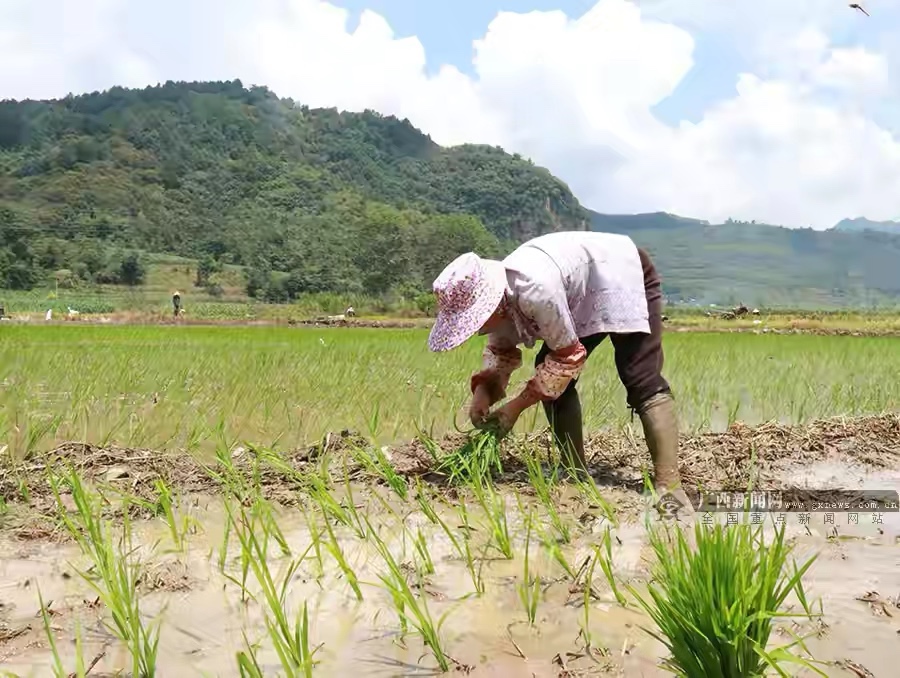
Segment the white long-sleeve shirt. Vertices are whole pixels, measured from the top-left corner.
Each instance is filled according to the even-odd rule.
[[[587,354],[579,338],[601,333],[650,333],[649,318],[642,266],[636,245],[625,235],[591,232],[559,232],[540,236],[523,244],[502,261],[507,271],[507,288],[503,303],[509,312],[510,321],[490,335],[483,356],[482,371],[472,377],[472,389],[491,373],[499,374],[504,392],[511,373],[521,365],[520,343],[530,348],[541,338],[551,351],[527,386],[543,400],[555,399],[581,371]]]

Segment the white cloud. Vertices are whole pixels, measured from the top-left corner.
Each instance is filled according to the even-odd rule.
[[[158,77],[151,64],[118,39],[117,26],[126,7],[118,0],[82,0],[76,3],[59,0],[48,2],[34,2],[30,0],[3,0],[0,8],[0,97],[33,98],[56,96],[93,89],[92,82],[103,81],[105,85],[142,86]]]
[[[850,97],[864,97],[868,95],[882,95],[888,90],[889,82],[888,59],[882,54],[873,52],[863,47],[832,47],[827,35],[817,28],[807,27],[778,45],[769,47],[769,71],[772,77],[793,82],[801,91],[807,92],[816,87],[840,90]]]
[[[882,55],[873,53],[863,48],[851,48],[833,49],[828,57],[816,70],[816,81],[823,85],[846,90],[858,90],[861,94],[870,92],[878,94],[885,92],[889,84],[887,59]]]
[[[896,196],[900,191],[900,142],[863,115],[860,100],[888,95],[890,79],[885,57],[856,44],[833,46],[829,37],[836,21],[857,19],[815,0],[759,0],[724,13],[721,0],[644,0],[654,18],[626,0],[602,0],[576,21],[559,12],[499,13],[474,46],[474,78],[449,65],[427,76],[425,50],[417,37],[397,37],[383,16],[365,11],[353,32],[348,29],[348,13],[320,0],[277,0],[229,5],[197,0],[187,12],[180,0],[162,0],[151,7],[119,0],[90,0],[71,13],[67,0],[46,0],[40,13],[28,0],[5,0],[0,19],[0,63],[16,65],[0,70],[0,97],[51,96],[118,85],[140,85],[168,79],[243,79],[312,106],[333,106],[353,110],[369,108],[406,117],[442,144],[472,142],[496,144],[531,157],[567,181],[584,203],[600,211],[668,211],[715,220],[731,217],[826,228],[845,216],[897,217]],[[739,37],[754,54],[753,73],[735,74],[737,94],[710,107],[699,122],[670,127],[653,116],[653,107],[674,91],[694,65],[694,40],[688,30]],[[691,22],[685,7],[706,13]]]
[[[648,154],[620,171],[616,185],[633,196],[634,203],[645,200],[668,206],[672,211],[687,214],[705,213],[720,218],[731,216],[775,223],[831,225],[843,215],[866,214],[875,220],[897,217],[896,201],[892,197],[900,187],[900,145],[887,133],[863,117],[827,107],[801,97],[789,84],[765,81],[745,74],[738,84],[738,96],[709,110],[699,124],[682,126],[656,156]]]

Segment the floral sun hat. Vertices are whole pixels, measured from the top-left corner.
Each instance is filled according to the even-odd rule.
[[[433,283],[433,290],[437,297],[438,316],[431,330],[428,343],[430,350],[437,352],[450,350],[458,346],[477,333],[497,308],[507,287],[506,269],[501,262],[482,258],[471,252],[459,256],[446,267]]]

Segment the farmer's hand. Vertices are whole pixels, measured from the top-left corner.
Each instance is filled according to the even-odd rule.
[[[473,426],[480,426],[490,411],[491,401],[487,386],[481,385],[476,388],[470,405],[469,414]]]
[[[487,416],[480,428],[489,429],[493,430],[501,437],[506,436],[514,427],[521,412],[519,408],[512,405],[512,403],[508,403],[493,412]]]
[[[502,437],[510,432],[523,412],[540,401],[531,390],[527,389],[487,416],[484,423],[479,428],[494,430]]]

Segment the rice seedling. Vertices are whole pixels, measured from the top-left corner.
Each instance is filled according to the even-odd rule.
[[[593,577],[595,566],[599,556],[595,553],[594,557],[589,560],[584,577],[582,596],[582,604],[583,614],[580,623],[580,632],[587,648],[592,647],[592,633],[590,629],[591,598],[593,594]]]
[[[131,537],[131,525],[127,504],[122,511],[122,531],[118,548],[114,547],[108,522],[100,518],[100,508],[95,497],[84,487],[78,474],[74,469],[68,469],[63,479],[70,492],[76,508],[77,521],[70,516],[61,498],[60,481],[52,472],[48,477],[56,502],[59,517],[69,533],[92,563],[95,576],[86,571],[75,568],[80,577],[93,589],[112,616],[112,623],[104,622],[110,630],[127,648],[132,660],[132,675],[142,678],[153,678],[156,674],[156,664],[159,640],[159,626],[157,622],[148,626],[143,623],[137,590],[142,568],[141,562],[135,557]]]
[[[544,474],[540,460],[535,453],[531,452],[523,455],[524,460],[531,484],[538,498],[546,510],[550,521],[563,543],[571,543],[571,530],[566,520],[561,517],[557,509],[553,496],[552,488],[556,483],[558,476],[558,467],[554,467],[551,477],[549,481]]]
[[[577,487],[580,495],[589,505],[599,508],[605,518],[613,524],[613,526],[618,527],[619,523],[615,508],[601,494],[596,484],[590,476],[586,476],[583,472],[573,470],[568,474]]]
[[[31,502],[31,496],[30,491],[27,480],[25,478],[19,477],[17,480],[17,486],[18,492],[21,497],[25,503]]]
[[[241,548],[239,554],[240,574],[241,578],[239,582],[223,571],[224,576],[234,582],[238,584],[241,595],[241,602],[246,604],[251,598],[247,584],[251,566],[252,554],[248,549]],[[240,535],[240,528],[234,523],[234,519],[230,511],[228,513],[228,522],[232,527],[239,528],[235,531]]]
[[[50,648],[53,664],[52,670],[57,678],[86,678],[90,671],[103,655],[98,655],[89,667],[85,668],[83,640],[80,622],[76,618],[74,631],[75,641],[75,671],[69,672],[64,670],[62,662],[56,642],[56,638],[50,622],[49,608],[44,602],[38,587],[38,596],[42,623]],[[19,678],[14,674],[0,674],[14,678]]]
[[[255,514],[265,526],[267,531],[267,535],[272,537],[277,544],[283,556],[288,557],[292,555],[292,551],[284,535],[279,526],[274,514],[274,509],[270,502],[263,499],[262,496],[257,496],[254,501],[253,505]]]
[[[83,640],[80,621],[76,620],[75,625],[75,671],[69,674],[68,678],[77,678],[86,678],[91,669],[98,662],[102,655],[98,655],[91,663],[90,667],[85,667],[84,660],[84,653]]]
[[[361,539],[365,539],[365,530],[363,526],[363,520],[357,510],[350,483],[349,478],[345,476],[346,502],[339,502],[331,493],[324,475],[324,471],[320,470],[319,472],[310,472],[306,476],[308,491],[310,495],[319,505],[325,515],[330,516],[354,531],[357,537]]]
[[[384,580],[384,574],[380,578],[383,584],[389,584],[384,587],[389,594],[396,614],[398,618],[398,623],[400,631],[400,640],[402,641],[409,631],[409,622],[406,614],[407,600],[403,586],[392,585]]]
[[[270,448],[258,448],[251,446],[251,450],[255,453],[257,459],[271,468],[278,472],[285,478],[291,481],[300,489],[306,489],[307,475],[296,469],[282,456]]]
[[[376,511],[374,513],[386,521],[395,520],[399,522],[405,522],[406,517],[410,514],[416,511],[410,508],[405,502],[397,506],[390,503],[383,493],[379,492],[377,488],[373,488],[369,493],[369,498],[374,497],[384,513]],[[407,516],[401,516],[397,508],[403,509]],[[372,513],[371,508],[367,506],[370,514]]]
[[[484,592],[484,584],[481,570],[484,563],[484,552],[478,560],[479,564],[476,571],[475,564],[476,560],[471,549],[471,539],[472,527],[469,520],[468,510],[465,500],[460,498],[457,511],[462,521],[463,538],[460,542],[454,538],[452,541],[465,562],[474,586],[476,595],[481,596]],[[442,527],[449,536],[450,530],[442,520]],[[485,553],[490,546],[490,542],[483,547]]]
[[[287,566],[280,585],[276,583],[268,564],[269,541],[272,536],[273,520],[268,510],[259,506],[265,502],[259,497],[249,516],[245,507],[239,506],[239,514],[236,518],[231,502],[226,502],[226,509],[232,520],[243,553],[248,554],[244,560],[249,561],[262,592],[262,601],[248,592],[249,597],[265,605],[265,623],[269,638],[280,660],[281,666],[289,678],[297,676],[311,676],[315,662],[314,657],[320,647],[310,648],[308,615],[306,602],[293,623],[289,621],[286,598],[289,586],[302,561],[302,557],[291,560]],[[251,672],[258,669],[253,648],[248,645],[247,653],[239,653],[238,662],[243,675],[257,675]],[[246,591],[246,582],[240,582],[241,587]]]
[[[528,526],[536,532],[543,548],[551,558],[558,563],[569,577],[576,580],[580,574],[575,572],[562,550],[558,539],[551,535],[550,531],[546,529],[544,525],[534,520],[534,508],[529,508],[527,512]],[[516,498],[518,509],[520,515],[526,515],[526,509],[523,503],[522,496],[518,493]]]
[[[38,587],[38,596],[42,623],[50,648],[53,661],[53,672],[57,678],[85,678],[105,653],[98,654],[89,666],[85,667],[83,635],[80,622],[76,618],[74,631],[75,643],[75,671],[69,672],[64,670],[61,658],[56,643],[56,639],[50,621],[49,607],[44,602]],[[13,673],[0,673],[0,676],[8,676],[12,678],[19,678]]]
[[[533,519],[533,515],[528,517],[527,522],[525,549],[523,564],[523,573],[521,581],[517,585],[517,592],[526,614],[529,624],[533,626],[535,622],[537,610],[541,595],[541,584],[540,577],[531,574],[530,565],[530,550]]]
[[[158,479],[154,482],[157,493],[157,509],[162,515],[166,523],[176,551],[182,553],[186,550],[188,533],[193,529],[194,523],[189,515],[184,515],[179,522],[175,514],[173,498],[170,488],[162,479]]]
[[[599,563],[609,585],[618,603],[624,607],[627,607],[628,601],[620,589],[616,580],[612,565],[611,536],[610,528],[607,527],[600,545],[593,546],[594,556],[594,561]],[[602,548],[605,553],[600,553]]]
[[[465,534],[462,539],[458,538],[455,530],[451,529],[435,510],[425,497],[423,492],[417,491],[417,498],[423,511],[432,523],[438,525],[447,537],[459,558],[465,562],[467,570],[473,583],[477,595],[483,594],[484,586],[481,571],[483,564],[482,560],[477,567],[472,553],[469,541],[469,534],[468,515],[464,500],[460,500],[460,505],[457,512],[463,520],[465,527]]]
[[[279,634],[280,628],[276,631],[273,624],[267,619],[267,626],[270,636],[279,640],[276,644],[276,650],[287,678],[300,677],[311,678],[314,662],[312,656],[318,649],[310,650],[308,610],[308,604],[304,602],[294,633],[293,644],[307,654],[300,665],[296,665],[294,659],[284,647],[284,642]],[[250,643],[245,633],[243,634],[246,650],[237,652],[237,660],[240,678],[265,678],[266,674],[260,665],[257,655],[257,645]]]
[[[415,498],[423,513],[430,522],[435,525],[439,525],[441,521],[436,512],[432,504],[426,495],[426,491],[422,485],[420,479],[416,478],[416,489]]]
[[[513,559],[513,550],[509,531],[505,499],[501,493],[497,492],[490,482],[484,483],[479,478],[472,481],[472,489],[483,511],[484,516],[491,534],[491,542],[506,559]]]
[[[418,528],[415,536],[410,534],[417,559],[417,566],[421,576],[427,576],[435,573],[435,568],[426,539],[420,528]]]
[[[325,546],[337,563],[340,569],[354,593],[358,601],[362,601],[363,597],[356,574],[347,562],[345,557],[332,528],[329,522],[326,519],[325,526],[329,538],[325,542]]]
[[[434,620],[424,599],[416,596],[411,589],[405,575],[388,547],[373,528],[369,524],[369,538],[387,566],[387,572],[379,574],[379,579],[390,594],[398,615],[401,619],[401,627],[405,630],[411,624],[432,654],[442,672],[449,672],[451,659],[447,655],[440,634],[440,630],[450,611],[445,612],[437,621]]]
[[[236,656],[240,678],[266,678],[257,656],[259,644],[250,643],[245,630],[241,630],[246,649],[238,652]]]
[[[439,464],[443,455],[443,451],[440,445],[434,437],[433,426],[426,431],[416,423],[416,437],[430,455],[432,462]]]
[[[478,430],[469,433],[467,440],[463,445],[441,459],[436,471],[448,475],[448,482],[452,485],[464,485],[482,481],[490,478],[493,471],[499,474],[503,473],[500,451],[500,439],[496,432],[489,430]]]
[[[56,678],[64,678],[70,674],[64,670],[56,643],[55,636],[52,630],[50,622],[50,617],[39,588],[38,586],[38,597],[43,627],[49,644],[53,660],[53,670]]]
[[[251,476],[253,483],[248,482],[246,475],[236,468],[228,448],[216,448],[215,454],[216,458],[216,464],[214,468],[206,467],[206,473],[222,487],[226,496],[232,497],[244,503],[251,503],[255,497],[260,496],[261,488],[259,480],[258,459],[254,458]]]
[[[577,576],[577,574],[569,562],[562,550],[558,541],[547,534],[546,530],[540,529],[539,534],[543,548],[547,551],[551,558],[559,564],[568,576],[574,580]]]
[[[814,555],[798,569],[796,561],[788,568],[788,557],[792,548],[784,542],[784,525],[777,529],[773,541],[765,543],[763,525],[704,526],[697,522],[694,528],[696,546],[693,552],[681,530],[674,529],[675,537],[663,536],[660,529],[651,529],[650,539],[656,558],[652,583],[648,588],[649,601],[632,590],[640,604],[656,624],[660,632],[643,629],[668,647],[670,655],[664,662],[665,669],[684,677],[742,678],[762,676],[771,669],[787,677],[781,663],[798,664],[825,676],[813,663],[794,653],[793,648],[798,645],[806,650],[802,637],[772,650],[767,649],[775,618],[812,617],[802,585],[802,577],[816,559]],[[803,608],[804,613],[790,614],[781,608],[790,593],[795,593]]]
[[[406,478],[398,473],[383,450],[379,447],[375,447],[370,451],[356,449],[352,451],[354,458],[370,473],[384,481],[399,498],[406,501],[409,493],[409,487]]]
[[[219,572],[224,574],[227,561],[232,526],[230,516],[226,516],[223,532],[222,542],[219,549],[218,566]]]
[[[18,461],[22,461],[29,458],[40,449],[41,443],[49,438],[51,433],[56,431],[64,419],[63,413],[34,413],[28,412],[20,415],[18,410],[14,409],[13,425],[11,434],[8,438],[9,442],[8,452],[12,458]]]
[[[316,566],[315,576],[317,580],[324,576],[324,564],[321,549],[321,544],[322,534],[318,528],[318,525],[313,513],[305,508],[303,508],[304,518],[309,532],[311,543],[310,545],[315,554]]]
[[[354,496],[352,484],[350,480],[350,476],[345,467],[344,472],[344,485],[345,493],[346,513],[352,521],[352,529],[360,539],[365,539],[366,531],[364,525],[365,521],[360,513]]]

